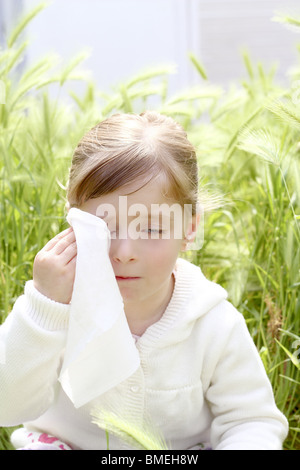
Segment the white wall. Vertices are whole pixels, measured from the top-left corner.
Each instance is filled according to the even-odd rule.
[[[100,89],[105,90],[145,68],[157,65],[174,63],[178,65],[178,74],[172,78],[171,86],[173,90],[184,88],[192,83],[196,76],[192,66],[186,58],[188,50],[194,50],[197,46],[196,34],[191,34],[191,25],[193,21],[193,7],[197,0],[135,0],[52,0],[52,5],[37,16],[30,26],[28,32],[32,42],[28,59],[31,62],[49,51],[57,52],[66,59],[75,56],[81,49],[92,48],[91,56],[85,63],[86,68],[91,69]],[[26,10],[39,2],[35,0],[24,0]]]
[[[241,46],[247,46],[253,58],[269,65],[275,62],[280,63],[279,76],[283,77],[288,69],[298,59],[295,44],[300,42],[300,36],[270,20],[276,11],[300,13],[300,0],[52,0],[51,4],[34,19],[27,30],[31,43],[27,60],[30,63],[50,51],[57,53],[65,59],[69,59],[85,48],[90,48],[92,52],[84,67],[91,70],[97,84],[101,90],[106,91],[119,82],[125,80],[145,67],[169,63],[177,63],[178,73],[171,80],[171,93],[201,81],[187,58],[188,51],[193,51],[203,63],[212,82],[225,85],[245,75],[240,54]],[[22,6],[27,10],[40,3],[40,0],[0,0],[8,12],[7,17],[16,18]]]
[[[255,62],[261,61],[264,66],[271,67],[273,63],[278,64],[278,78],[283,79],[289,67],[299,60],[299,53],[297,53],[296,44],[300,42],[300,34],[293,32],[281,24],[270,20],[279,13],[300,15],[300,0],[199,0],[199,43],[202,59],[208,69],[211,80],[220,83],[227,83],[236,78],[245,76],[241,53],[241,48],[247,48]]]

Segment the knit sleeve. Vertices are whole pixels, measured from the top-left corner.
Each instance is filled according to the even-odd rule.
[[[214,339],[221,347],[217,347],[218,355],[210,381],[210,385],[206,393],[206,397],[214,417],[211,429],[211,439],[214,450],[280,450],[288,430],[287,420],[276,406],[271,385],[242,315],[237,312],[231,304],[227,303],[227,307],[233,314],[233,320],[228,322],[228,317],[223,320],[223,328],[219,329],[219,337]]]
[[[34,288],[33,281],[28,281],[25,286],[25,293],[18,298],[11,312],[4,323],[0,326],[0,426],[12,426],[21,424],[26,421],[35,419],[43,413],[52,403],[60,367],[61,359],[66,340],[69,312],[70,306],[52,301],[41,294]]]

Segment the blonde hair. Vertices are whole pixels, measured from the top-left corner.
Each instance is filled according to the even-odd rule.
[[[84,135],[74,151],[69,177],[67,196],[69,207],[78,207],[89,199],[105,195],[139,179],[143,180],[143,185],[158,176],[164,176],[167,184],[165,195],[174,199],[182,205],[192,203],[193,213],[196,213],[198,194],[198,169],[195,149],[189,141],[183,128],[171,118],[152,111],[148,111],[141,114],[116,114],[99,123]]]

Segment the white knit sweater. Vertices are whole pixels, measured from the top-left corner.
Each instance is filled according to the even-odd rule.
[[[106,449],[106,435],[96,425],[91,423],[90,411],[94,406],[112,409],[124,417],[130,417],[136,425],[141,425],[145,419],[150,419],[152,426],[158,428],[172,449],[188,449],[201,442],[210,443],[213,449],[281,449],[288,430],[287,421],[275,405],[271,386],[242,316],[226,299],[226,293],[220,286],[207,280],[199,268],[184,260],[178,259],[176,267],[176,281],[172,298],[162,318],[146,330],[136,344],[140,357],[140,367],[132,376],[88,404],[76,409],[63,391],[58,380],[65,346],[68,326],[69,305],[60,304],[46,298],[34,289],[32,281],[26,282],[25,293],[16,302],[12,311],[0,329],[0,426],[18,425],[25,422],[28,429],[41,431],[55,436],[77,449]],[[120,440],[110,437],[110,450],[127,448]],[[109,361],[109,357],[103,357],[98,360]]]

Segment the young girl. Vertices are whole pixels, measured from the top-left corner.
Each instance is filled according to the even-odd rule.
[[[138,426],[148,423],[162,435],[171,449],[211,448],[216,449],[280,449],[287,434],[287,421],[275,405],[271,386],[242,316],[226,299],[226,292],[218,285],[207,280],[198,267],[179,257],[179,253],[194,239],[199,221],[198,204],[198,171],[195,151],[182,128],[170,118],[149,111],[140,115],[128,114],[115,115],[98,124],[83,137],[74,152],[68,187],[68,205],[71,212],[82,219],[86,235],[91,235],[89,222],[99,221],[110,229],[109,263],[98,266],[100,271],[112,268],[114,277],[104,289],[105,276],[94,291],[88,291],[94,280],[93,256],[81,256],[81,262],[87,262],[82,282],[74,283],[76,269],[80,269],[79,256],[98,238],[93,235],[79,246],[75,225],[56,236],[36,255],[33,271],[33,280],[26,282],[24,295],[19,298],[0,331],[0,426],[25,425],[13,434],[12,441],[17,449],[107,449],[107,435],[93,421],[91,415],[94,408],[114,410],[119,417],[129,419]],[[94,347],[101,352],[86,354],[82,369],[74,369],[74,391],[77,386],[82,401],[76,402],[62,378],[62,369],[73,315],[72,310],[78,303],[82,331],[87,331],[105,309],[102,322],[109,322],[105,332],[100,332]],[[114,308],[107,311],[105,304],[114,288],[115,281],[122,298],[129,335],[118,335],[123,348],[112,331]],[[110,450],[126,448],[126,443],[110,435],[109,446]],[[96,305],[96,315],[90,316],[94,298],[104,290],[103,302]],[[186,206],[190,209],[188,222],[180,225],[178,217]],[[175,207],[164,217],[151,209]],[[113,370],[114,378],[109,382],[109,363],[118,357]],[[130,362],[137,357],[137,361],[130,370]],[[138,224],[135,216],[139,207]]]

